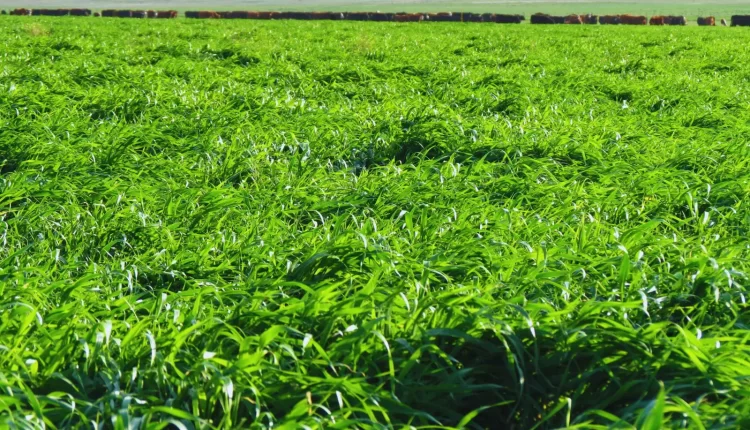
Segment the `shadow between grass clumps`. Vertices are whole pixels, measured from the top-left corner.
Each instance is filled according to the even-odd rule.
[[[629,331],[615,325],[586,329],[586,335],[571,339],[570,332],[589,318],[597,318],[595,311],[590,315],[577,315],[566,329],[555,326],[532,333],[527,330],[484,330],[479,333],[470,325],[426,330],[420,339],[404,340],[393,345],[392,356],[397,369],[411,369],[399,378],[395,394],[402,404],[431,416],[446,425],[455,425],[467,414],[482,410],[471,422],[477,428],[528,428],[545,423],[542,428],[555,428],[570,425],[565,416],[581,419],[590,411],[624,411],[632,419],[658,395],[660,381],[671,381],[668,391],[681,398],[692,399],[706,392],[720,392],[724,383],[713,380],[706,374],[684,374],[684,368],[693,366],[689,355],[681,353],[673,340],[682,337],[677,329]],[[375,369],[388,369],[388,358],[383,356],[366,365]],[[596,414],[585,416],[590,424],[612,424]],[[721,401],[721,395],[710,395],[712,402]],[[664,361],[659,358],[671,353],[672,360]],[[555,412],[561,404],[567,412]],[[387,378],[378,381],[384,385],[388,384]],[[600,365],[606,359],[607,366]]]
[[[608,88],[603,88],[602,92],[606,97],[613,101],[620,103],[624,101],[632,101],[634,97],[633,92],[628,90],[616,90]]]
[[[13,172],[16,171],[17,167],[17,163],[13,160],[12,160],[5,159],[0,162],[0,175],[5,175]]]
[[[201,53],[205,58],[223,60],[228,60],[232,63],[239,66],[246,67],[252,66],[260,63],[262,61],[258,57],[246,54],[240,50],[228,48],[214,49],[208,47],[208,46],[201,50]]]
[[[363,137],[371,142],[368,147],[355,149],[351,155],[343,160],[346,165],[354,166],[357,173],[371,167],[388,165],[393,162],[404,164],[415,163],[421,160],[439,160],[453,158],[461,162],[468,162],[484,159],[488,161],[500,161],[506,158],[505,149],[490,145],[477,145],[478,132],[468,125],[450,122],[438,116],[423,112],[419,113],[413,112],[395,123],[384,123],[368,137]],[[500,95],[489,99],[485,102],[478,102],[474,100],[467,100],[465,105],[474,104],[472,111],[478,114],[487,114],[507,116],[514,116],[520,112],[519,103],[514,97]]]
[[[106,102],[98,101],[84,106],[84,111],[89,113],[90,120],[95,121],[107,121],[116,119],[124,121],[127,123],[134,123],[139,121],[144,115],[148,108],[148,102],[143,96],[134,96],[126,101],[118,103]]]

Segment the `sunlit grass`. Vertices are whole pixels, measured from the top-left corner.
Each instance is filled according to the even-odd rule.
[[[0,417],[19,427],[49,427],[158,428],[169,422],[188,428],[236,427],[281,428],[354,427],[597,428],[742,428],[750,425],[750,312],[747,304],[750,95],[747,30],[734,28],[638,28],[312,22],[163,22],[19,17],[0,20],[0,263]]]

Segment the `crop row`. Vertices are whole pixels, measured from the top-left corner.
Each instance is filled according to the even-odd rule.
[[[184,17],[198,19],[248,19],[271,20],[337,20],[415,22],[429,21],[440,22],[476,22],[499,23],[520,23],[526,19],[523,15],[510,15],[504,14],[451,12],[425,13],[340,12],[293,12],[251,11],[186,11]],[[683,16],[654,16],[650,18],[639,15],[576,15],[556,16],[540,13],[531,15],[531,24],[571,24],[634,25],[687,25],[687,19]],[[174,10],[157,11],[151,10],[104,10],[92,13],[91,9],[32,9],[21,8],[10,11],[10,15],[35,16],[85,16],[131,18],[177,18],[178,12]],[[750,15],[732,15],[731,26],[750,26]],[[716,22],[715,16],[698,17],[697,22],[698,26],[714,26]],[[721,24],[727,26],[727,20],[721,19]],[[8,13],[3,9],[3,15]]]

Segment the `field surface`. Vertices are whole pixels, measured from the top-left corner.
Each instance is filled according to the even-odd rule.
[[[617,0],[604,1],[590,0],[392,0],[208,0],[28,0],[0,0],[0,7],[18,7],[63,8],[82,7],[94,9],[174,9],[182,11],[189,10],[261,10],[336,11],[433,12],[445,11],[484,12],[530,15],[539,12],[556,15],[579,14],[631,14],[651,16],[661,14],[686,15],[692,22],[699,16],[714,16],[727,19],[734,14],[750,14],[750,3],[746,0]]]
[[[0,25],[0,420],[19,427],[176,428],[555,428],[750,428],[750,310],[747,300],[750,212],[750,59],[750,31],[743,28],[654,28],[321,22],[159,21],[71,18],[2,17]]]

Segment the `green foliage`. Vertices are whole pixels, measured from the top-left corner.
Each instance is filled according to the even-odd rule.
[[[18,17],[1,20],[2,66],[0,97],[0,417],[15,426],[134,428],[301,428],[427,428],[748,428],[750,413],[750,314],[747,302],[750,111],[750,33],[738,28],[559,27],[325,22],[141,21]]]

